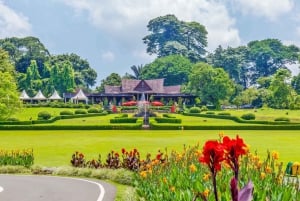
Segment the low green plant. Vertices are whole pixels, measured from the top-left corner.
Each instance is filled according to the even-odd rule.
[[[192,107],[189,109],[189,113],[200,113],[201,111],[202,110],[198,107]]]
[[[275,118],[274,121],[279,121],[286,122],[290,122],[290,119],[287,117],[277,117],[279,118]]]
[[[69,110],[64,110],[60,112],[60,115],[74,115],[74,112],[73,112]]]
[[[247,114],[243,114],[241,117],[242,119],[247,120],[255,120],[255,114],[251,113],[245,113]]]
[[[31,149],[27,149],[29,150],[0,150],[0,166],[11,166],[9,165],[20,166],[29,167],[33,165],[34,161],[33,150]]]
[[[38,113],[38,120],[47,120],[51,118],[51,114],[49,112],[45,111],[42,111]]]
[[[77,110],[76,109],[74,113],[77,114],[87,114],[88,112],[86,110],[78,109]]]
[[[218,115],[228,116],[232,115],[228,112],[219,112]]]

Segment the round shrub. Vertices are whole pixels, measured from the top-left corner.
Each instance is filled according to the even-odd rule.
[[[100,113],[100,110],[96,108],[89,108],[87,112],[90,113]]]
[[[9,117],[11,118],[7,118],[6,121],[19,121],[19,119],[14,117]]]
[[[79,110],[75,110],[75,114],[87,114],[87,111],[85,110],[77,109]]]
[[[208,111],[208,110],[207,106],[202,106],[201,109],[201,111]]]
[[[255,114],[251,113],[246,113],[248,114],[243,114],[241,117],[242,119],[247,120],[255,120],[256,116],[255,118]]]
[[[274,121],[279,121],[286,122],[290,122],[290,119],[286,117],[277,117],[279,118],[275,118]]]
[[[228,116],[232,115],[228,112],[222,112],[218,113],[218,115]]]
[[[41,111],[43,112],[39,112],[38,115],[38,119],[41,120],[47,120],[51,118],[51,114],[50,113],[46,111]]]
[[[202,110],[198,107],[191,107],[189,110],[190,113],[200,113],[201,111]]]
[[[61,115],[74,115],[74,113],[72,111],[68,110],[63,110],[65,111],[61,111],[60,114]]]

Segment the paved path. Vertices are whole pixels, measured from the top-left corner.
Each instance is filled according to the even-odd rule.
[[[0,175],[0,200],[3,201],[113,201],[115,197],[116,188],[111,185],[107,183],[97,180],[89,179],[84,179],[64,177],[47,176],[17,175]]]

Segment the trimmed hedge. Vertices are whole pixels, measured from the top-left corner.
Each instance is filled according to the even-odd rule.
[[[170,123],[177,124],[181,124],[182,120],[181,119],[171,118],[162,118],[156,117],[155,120],[157,123]]]
[[[247,120],[255,120],[256,116],[255,118],[255,114],[251,113],[246,113],[248,114],[243,114],[241,117],[242,119]]]
[[[32,121],[0,121],[0,125],[31,125],[32,123]]]
[[[21,121],[19,119],[14,117],[9,117],[11,118],[6,119],[6,121]]]
[[[290,122],[290,119],[287,117],[277,117],[279,118],[275,118],[274,121],[277,122]]]
[[[234,116],[227,115],[223,115],[203,114],[185,113],[182,115],[191,116],[195,116],[208,118],[225,119],[231,120],[236,122],[239,123],[256,124],[276,125],[286,124],[295,125],[300,125],[300,124],[296,123],[282,122],[275,122],[258,120],[254,120],[248,121],[250,120],[244,120],[238,117]]]
[[[89,113],[85,110],[79,109],[77,111],[76,109],[74,113],[77,114],[85,114]]]
[[[108,114],[107,112],[102,112],[104,113],[100,113],[92,114],[94,113],[86,114],[81,114],[69,115],[65,115],[61,116],[61,119],[71,119],[76,118],[91,117],[100,116],[104,116]]]
[[[212,111],[207,111],[206,114],[211,115],[216,113]]]
[[[138,118],[113,118],[115,119],[110,119],[110,123],[136,123]]]
[[[128,116],[128,114],[119,114],[121,115],[114,117],[117,118],[127,118]]]
[[[69,110],[63,110],[65,111],[61,111],[60,114],[61,115],[74,115],[74,112]]]
[[[89,113],[100,113],[103,111],[101,109],[95,108],[90,108],[86,111]]]
[[[228,112],[222,112],[218,113],[218,115],[228,116],[232,115]]]
[[[177,118],[175,116],[168,114],[163,114],[162,116],[166,118]]]

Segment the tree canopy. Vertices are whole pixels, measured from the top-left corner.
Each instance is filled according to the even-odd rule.
[[[145,79],[156,79],[165,78],[164,83],[167,86],[176,85],[180,85],[188,82],[188,77],[191,71],[192,67],[192,63],[186,58],[180,55],[171,55],[165,57],[157,58],[156,60],[149,64],[145,65],[142,72],[142,78]]]
[[[15,79],[13,75],[13,65],[10,63],[8,53],[3,50],[0,47],[0,81],[1,79],[0,86],[0,120],[6,119],[16,112],[21,108],[21,103],[19,97],[19,92],[17,91],[17,87]]]
[[[193,62],[201,61],[206,51],[205,49],[207,45],[207,32],[204,26],[197,22],[186,22],[178,20],[175,15],[167,15],[165,16],[161,16],[150,20],[147,26],[148,29],[151,33],[143,38],[144,43],[147,45],[147,53],[152,54],[156,54],[160,57],[176,54],[184,56],[188,58]]]

